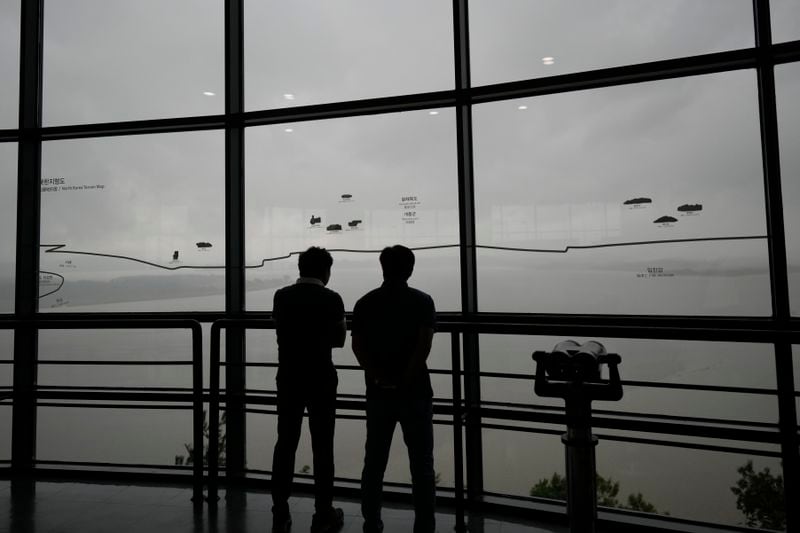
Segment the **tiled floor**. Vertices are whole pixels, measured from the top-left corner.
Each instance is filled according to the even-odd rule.
[[[224,494],[215,513],[203,505],[198,512],[190,500],[191,489],[182,487],[51,482],[37,482],[34,497],[12,497],[10,481],[0,481],[0,533],[210,533],[269,533],[271,523],[270,502],[268,493],[248,491],[237,500],[226,501]],[[482,520],[484,533],[565,533],[567,529],[554,526],[536,527],[486,518]],[[387,505],[384,510],[385,533],[408,533],[412,530],[413,512],[407,508]],[[305,495],[292,498],[293,533],[309,532],[314,501]],[[350,500],[337,500],[335,504],[345,511],[345,524],[342,533],[359,533],[362,525],[358,502]],[[454,531],[455,517],[450,512],[437,513],[437,530],[442,533]]]

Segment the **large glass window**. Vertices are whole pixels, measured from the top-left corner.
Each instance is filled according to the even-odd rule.
[[[533,2],[526,0],[474,0],[469,2],[472,75],[473,85],[482,85],[688,56],[754,46],[752,7],[751,0],[645,0],[617,0],[598,2],[588,2],[581,0],[546,0]]]
[[[712,315],[767,315],[771,313],[755,72],[743,71],[478,105],[474,110],[479,302],[482,311]]]
[[[303,105],[451,89],[454,83],[453,58],[452,2],[445,0],[406,0],[399,2],[364,0],[345,0],[334,3],[305,0],[290,2],[275,0],[245,0],[245,33],[246,105],[248,110]]]
[[[0,313],[10,313],[14,311],[16,246],[17,155],[18,147],[17,143],[0,143]]]
[[[224,112],[223,3],[215,0],[177,0],[166,2],[147,0],[132,2],[121,0],[76,0],[68,2],[47,0],[44,9],[43,121],[48,125],[145,119],[220,113]]]
[[[16,128],[18,124],[19,67],[20,19],[21,0],[0,0],[0,70],[3,74],[0,84],[0,129]]]
[[[454,112],[446,109],[248,128],[246,139],[246,203],[247,304],[249,310],[270,310],[275,289],[295,281],[297,274],[297,253],[313,245],[331,249],[334,261],[329,287],[341,294],[347,309],[352,309],[357,299],[383,282],[378,257],[383,247],[400,243],[416,250],[416,266],[409,283],[431,294],[439,310],[456,310],[460,307],[455,122]]]
[[[776,92],[779,128],[779,142],[784,216],[792,314],[797,315],[800,310],[800,208],[797,203],[800,199],[800,154],[797,149],[800,138],[800,107],[796,95],[800,93],[800,62],[783,65],[778,65],[775,69]]]
[[[800,4],[795,0],[770,0],[771,18],[773,25],[773,41],[777,43],[780,42],[791,41],[800,39]]]
[[[41,311],[139,311],[218,310],[224,308],[224,137],[222,132],[212,131],[45,142],[43,146],[40,305]]]

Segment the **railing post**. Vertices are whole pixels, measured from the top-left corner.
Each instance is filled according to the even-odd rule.
[[[209,426],[208,494],[207,499],[209,506],[216,508],[218,500],[219,466],[219,432],[220,370],[220,337],[221,321],[216,321],[211,325],[210,340],[209,400],[208,428]]]
[[[240,318],[245,310],[245,244],[244,217],[245,213],[244,158],[244,128],[241,117],[244,111],[243,0],[225,0],[225,98],[227,123],[225,133],[226,273],[226,314],[228,318]],[[246,419],[244,407],[245,375],[244,367],[245,353],[245,330],[238,328],[227,328],[226,334],[226,479],[231,482],[244,475],[246,442]]]
[[[461,285],[462,312],[468,319],[478,312],[477,293],[474,177],[472,145],[472,108],[467,96],[471,86],[469,50],[469,21],[467,0],[453,0],[455,81],[457,95],[456,116],[460,244]],[[463,336],[464,380],[464,394],[467,412],[465,431],[466,449],[467,498],[470,504],[483,500],[483,486],[482,432],[480,414],[479,342],[477,333],[466,331]]]
[[[461,352],[459,334],[456,330],[451,335],[451,351],[452,359],[451,363],[452,381],[453,429],[454,471],[455,504],[456,518],[455,531],[460,532],[466,531],[464,507],[463,440],[463,418],[462,391]]]
[[[193,402],[193,450],[195,455],[193,463],[193,493],[192,500],[196,506],[201,506],[203,501],[203,479],[205,465],[203,455],[204,445],[203,424],[204,420],[203,405],[203,368],[202,345],[202,329],[200,323],[194,323],[191,329],[192,336]]]
[[[768,242],[773,316],[781,330],[789,330],[791,317],[783,205],[775,79],[774,74],[774,63],[770,50],[772,42],[769,1],[753,0],[755,27],[755,43],[759,53],[757,73],[764,178],[766,222],[769,236]],[[781,434],[781,447],[784,488],[784,497],[787,531],[800,531],[800,508],[797,504],[800,499],[800,443],[797,430],[797,411],[794,392],[792,344],[783,341],[775,344],[775,366],[778,395],[779,425]]]
[[[17,212],[15,315],[22,320],[35,320],[38,310],[41,165],[41,123],[43,0],[21,1],[19,126],[20,138],[18,149]],[[33,326],[15,329],[14,350],[12,429],[12,468],[15,476],[27,477],[34,465],[36,444],[36,399],[38,340],[38,330]]]

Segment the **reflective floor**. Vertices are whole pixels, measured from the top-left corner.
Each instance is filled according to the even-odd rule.
[[[10,481],[0,481],[0,533],[89,533],[102,532],[125,533],[247,533],[252,532],[269,533],[271,524],[269,493],[249,491],[236,501],[222,498],[217,511],[213,512],[205,505],[198,512],[190,500],[192,489],[182,487],[63,482],[36,482],[34,496],[12,496]],[[516,523],[488,517],[481,520],[484,533],[566,533],[567,529],[552,525],[540,526]],[[384,510],[385,533],[407,533],[412,530],[413,512],[405,506],[387,505]],[[305,495],[292,498],[293,533],[309,532],[314,500]],[[345,511],[345,524],[342,533],[359,533],[362,526],[358,502],[353,500],[337,500],[335,504]],[[441,533],[454,531],[455,518],[452,513],[442,512],[437,514],[437,530]]]

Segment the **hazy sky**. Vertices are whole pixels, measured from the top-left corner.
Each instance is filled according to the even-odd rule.
[[[473,110],[478,244],[544,248],[650,239],[764,235],[765,229],[755,71],[737,72],[478,105]],[[247,263],[316,245],[371,250],[398,241],[415,246],[458,243],[454,110],[439,110],[252,128],[246,131]],[[64,179],[57,191],[43,192],[42,243],[65,243],[70,249],[128,255],[166,265],[178,249],[183,264],[222,265],[224,246],[224,133],[218,131],[48,142],[43,147],[43,179]],[[141,1],[49,0],[45,3],[44,124],[82,123],[223,112],[223,3],[216,0]],[[245,1],[246,109],[278,107],[447,89],[453,86],[451,1],[418,0],[406,2],[343,0],[336,3]],[[470,1],[473,84],[478,85],[753,46],[752,17],[750,0],[586,1]],[[793,65],[777,69],[788,227],[800,226],[800,215],[791,210],[800,165],[791,147],[798,136],[798,105],[793,97],[800,75]],[[3,181],[0,263],[13,261],[15,145],[0,146]],[[16,72],[18,2],[0,0],[0,59],[4,72]],[[716,263],[720,274],[742,268],[765,269],[764,248],[731,244]],[[776,40],[800,36],[798,4],[786,0],[774,3]],[[13,125],[16,119],[15,80],[0,82],[0,124]],[[657,217],[676,214],[677,205],[703,203],[703,213],[663,229],[652,222]],[[650,208],[633,211],[621,203],[638,195],[653,198]],[[789,237],[790,253],[800,261],[800,242]],[[600,254],[579,261],[611,267]],[[142,267],[127,264],[111,270],[142,272]],[[309,228],[312,214],[324,218],[320,228]],[[86,269],[69,273],[72,278],[98,275]],[[325,232],[331,223],[343,224],[343,232]],[[407,196],[417,197],[417,206],[401,205]],[[698,260],[695,250],[687,247],[685,259]],[[199,251],[196,242],[211,242],[210,250]],[[356,231],[349,231],[350,220],[363,220]],[[652,249],[651,258],[668,253]]]

